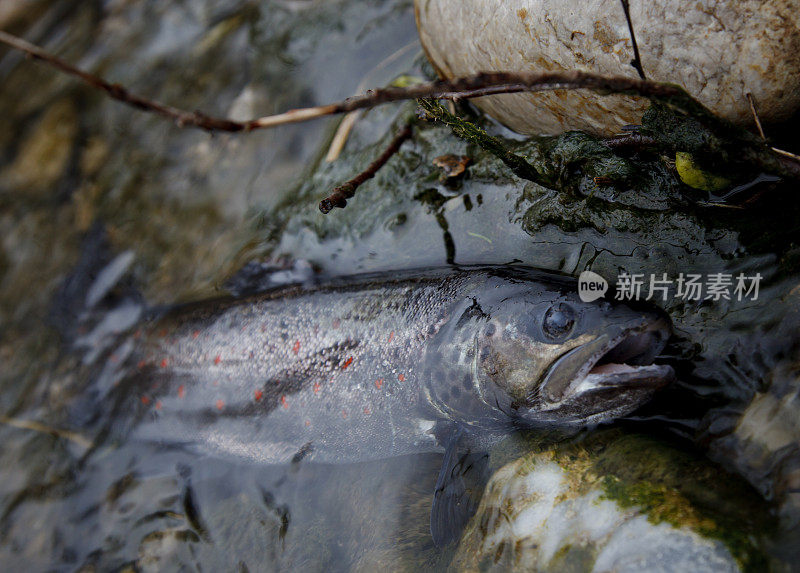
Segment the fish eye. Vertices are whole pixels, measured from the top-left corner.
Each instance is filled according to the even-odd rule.
[[[545,314],[542,325],[542,329],[545,335],[554,339],[559,339],[569,334],[573,329],[575,322],[575,312],[568,304],[560,303],[549,308]]]

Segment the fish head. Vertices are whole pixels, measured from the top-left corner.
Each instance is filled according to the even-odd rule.
[[[627,414],[649,399],[655,391],[672,380],[675,374],[670,366],[653,364],[654,360],[662,351],[671,333],[670,321],[666,314],[653,307],[630,306],[601,300],[588,303],[580,300],[575,289],[535,286],[516,285],[511,289],[503,288],[480,302],[481,313],[471,319],[474,336],[473,382],[484,403],[521,422],[573,425],[595,424]]]

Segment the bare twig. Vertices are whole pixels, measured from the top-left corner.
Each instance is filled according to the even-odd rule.
[[[766,141],[766,137],[756,110],[755,105],[754,99],[751,93],[748,92],[746,95],[750,108],[752,114],[759,133],[762,139]]]
[[[43,61],[68,74],[79,78],[89,85],[105,92],[112,98],[142,110],[149,111],[171,118],[180,126],[194,126],[213,131],[230,131],[234,132],[248,129],[247,123],[236,122],[231,120],[211,117],[199,112],[189,112],[132,94],[125,88],[118,84],[114,84],[80,69],[34,45],[22,39],[0,30],[0,42],[22,51],[34,58]]]
[[[344,147],[352,129],[358,119],[363,112],[362,110],[358,110],[346,114],[339,124],[332,140],[325,158],[325,161],[329,163],[335,161],[340,155]]]
[[[795,154],[775,147],[771,147],[772,151],[783,156],[794,160],[800,163],[800,155]]]
[[[405,87],[393,87],[371,90],[365,94],[327,105],[291,110],[283,113],[242,122],[209,116],[200,112],[190,112],[132,94],[124,87],[110,82],[77,68],[40,48],[6,32],[0,31],[0,42],[26,53],[80,79],[89,85],[128,105],[173,119],[180,126],[192,126],[211,131],[237,132],[278,126],[356,110],[370,108],[387,103],[420,98],[443,99],[464,99],[506,93],[530,92],[569,89],[588,89],[603,94],[618,94],[644,97],[690,117],[720,137],[742,142],[741,154],[743,159],[765,170],[800,179],[800,163],[795,156],[785,153],[778,154],[762,143],[743,139],[741,132],[726,121],[717,116],[678,85],[620,76],[608,76],[582,71],[546,72],[493,72]]]
[[[651,147],[657,145],[657,141],[652,137],[638,133],[631,133],[629,134],[623,134],[607,138],[603,141],[605,145],[613,149],[626,147],[641,148]]]
[[[629,0],[620,0],[623,8],[627,23],[634,53],[634,58],[631,62],[631,64],[636,70],[639,76],[642,80],[646,80],[646,77],[643,68],[639,52],[636,38],[630,14],[629,5]]]
[[[720,124],[723,123],[678,85],[618,76],[608,76],[582,71],[550,72],[504,72],[482,73],[471,76],[404,87],[392,87],[370,90],[366,94],[352,97],[343,101],[326,105],[292,110],[283,113],[242,122],[210,116],[198,111],[190,112],[130,93],[124,86],[112,83],[76,67],[40,48],[16,36],[0,31],[0,41],[83,81],[94,88],[104,91],[111,97],[139,109],[156,113],[172,119],[180,126],[191,126],[213,131],[246,131],[305,121],[329,115],[344,113],[392,102],[423,98],[448,99],[464,99],[504,93],[545,91],[563,89],[588,89],[604,93],[615,93],[645,97],[661,102],[682,112],[696,116],[702,121]]]
[[[338,158],[346,142],[353,127],[361,114],[361,111],[355,111],[347,114],[340,123],[335,134],[325,158],[325,162],[333,162]],[[419,45],[415,40],[397,50],[380,62],[365,75],[355,90],[356,93],[361,93],[367,89],[368,83],[375,73],[383,69]]]
[[[91,441],[80,434],[67,430],[51,427],[36,421],[13,418],[2,415],[0,415],[0,423],[21,429],[26,429],[68,440],[80,446],[85,449],[90,449],[93,445]]]
[[[397,133],[383,153],[374,161],[361,173],[349,181],[333,189],[332,193],[326,198],[319,203],[319,209],[324,214],[328,213],[335,207],[343,208],[347,205],[347,200],[353,197],[358,187],[366,181],[372,178],[376,173],[399,149],[403,142],[410,138],[412,134],[411,126],[407,124],[401,131]]]

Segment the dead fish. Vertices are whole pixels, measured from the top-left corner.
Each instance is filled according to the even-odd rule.
[[[670,336],[670,321],[661,311],[601,301],[586,304],[577,297],[576,281],[565,276],[518,267],[491,268],[481,267],[366,275],[314,285],[290,285],[239,298],[232,297],[180,307],[142,325],[121,347],[116,360],[126,365],[105,376],[101,402],[109,431],[126,439],[149,440],[243,458],[258,463],[282,463],[301,460],[334,463],[382,458],[448,449],[436,493],[442,513],[434,516],[434,537],[443,543],[452,538],[453,519],[454,506],[459,504],[462,488],[456,467],[516,429],[540,426],[582,427],[630,413],[674,377],[670,366],[652,364]]]

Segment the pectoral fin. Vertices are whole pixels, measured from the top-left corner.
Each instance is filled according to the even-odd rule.
[[[443,547],[457,540],[469,520],[475,513],[488,476],[488,453],[483,451],[473,451],[467,432],[460,428],[453,431],[446,442],[443,462],[436,484],[431,512],[431,533],[436,547]]]

